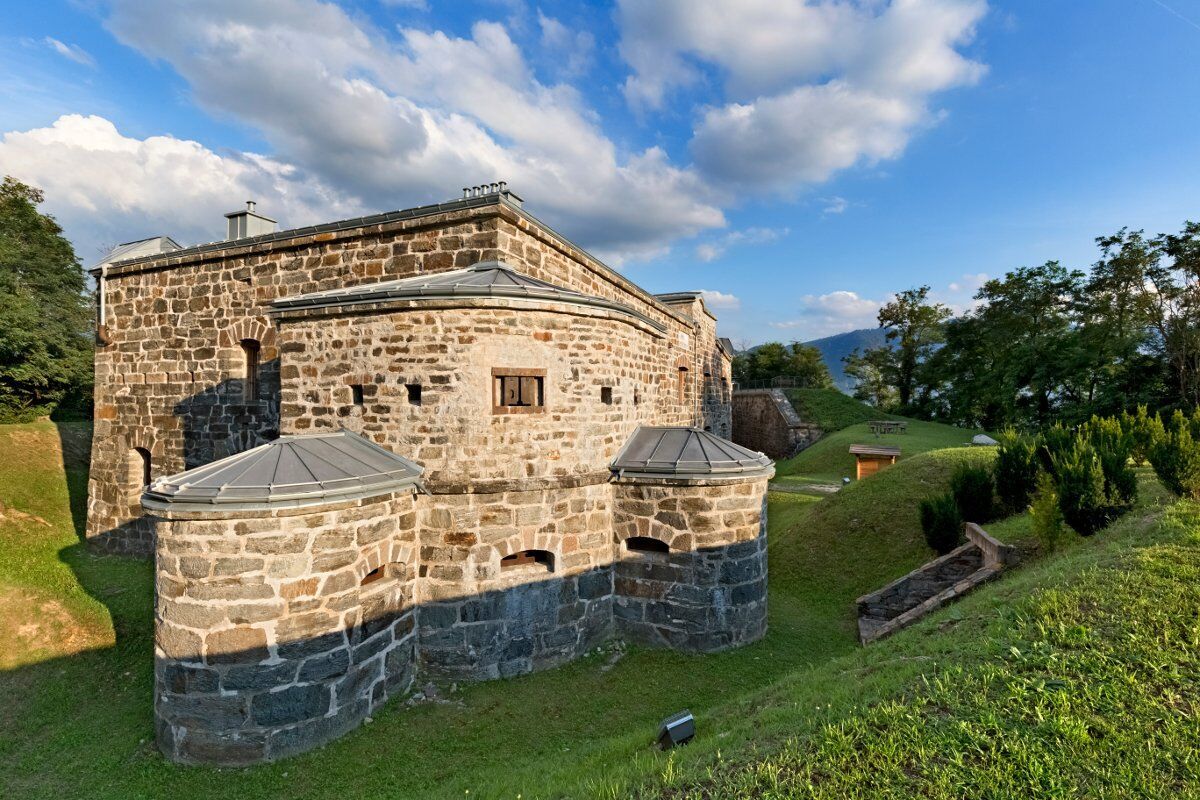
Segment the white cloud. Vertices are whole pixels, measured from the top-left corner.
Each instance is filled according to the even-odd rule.
[[[742,230],[732,231],[714,240],[697,245],[695,249],[696,256],[702,261],[709,262],[718,259],[731,247],[741,244],[759,244],[774,241],[787,235],[789,230],[785,228],[777,229],[761,227],[752,227]]]
[[[822,215],[839,215],[845,212],[849,208],[850,204],[844,197],[837,196],[821,199],[824,204],[822,211]]]
[[[786,190],[825,180],[840,169],[897,157],[916,131],[938,119],[928,104],[933,93],[978,81],[985,67],[959,54],[957,47],[969,42],[987,7],[984,0],[872,0],[856,3],[825,0],[785,3],[774,0],[743,0],[735,5],[718,0],[619,0],[620,51],[633,69],[623,89],[634,108],[659,109],[675,89],[699,83],[709,71],[724,76],[725,101],[704,111],[691,140],[691,152],[704,176],[733,189]]]
[[[96,116],[69,115],[59,118],[52,126],[23,132],[10,132],[0,137],[0,175],[8,174],[46,191],[46,209],[58,218],[72,240],[82,261],[89,266],[99,260],[102,251],[114,244],[146,236],[168,234],[185,244],[211,241],[224,237],[224,213],[235,210],[242,200],[257,199],[266,213],[302,225],[363,213],[361,206],[285,164],[254,154],[219,155],[196,142],[158,135],[141,140],[123,136],[109,120]]]
[[[730,293],[726,293],[716,290],[711,290],[704,289],[699,290],[704,301],[711,309],[720,309],[735,310],[740,308],[740,299],[736,296]]]
[[[389,6],[409,8],[421,11],[429,11],[430,8],[427,0],[381,0],[385,5]]]
[[[95,60],[88,52],[78,45],[65,43],[57,39],[48,36],[43,39],[44,44],[58,54],[74,62],[88,67],[95,68],[96,64]]]
[[[713,194],[692,170],[675,166],[659,147],[624,154],[605,136],[575,90],[567,84],[544,85],[537,81],[503,24],[477,22],[466,39],[435,31],[401,28],[398,41],[335,6],[315,0],[275,0],[247,5],[239,0],[217,0],[199,7],[184,0],[116,0],[106,24],[122,42],[169,64],[187,80],[202,106],[258,128],[274,147],[276,158],[352,195],[368,208],[383,209],[447,199],[460,186],[503,179],[548,221],[603,254],[653,253],[675,240],[725,223]]]
[[[887,300],[874,300],[862,297],[853,291],[840,290],[821,295],[806,295],[801,300],[800,316],[792,320],[768,323],[774,328],[793,331],[796,339],[805,341],[861,328],[877,327],[877,315],[880,308]]]
[[[588,31],[572,31],[557,19],[546,16],[539,8],[538,19],[541,35],[540,43],[543,53],[561,64],[560,72],[567,77],[580,75],[586,71],[591,63],[595,46],[595,37]]]

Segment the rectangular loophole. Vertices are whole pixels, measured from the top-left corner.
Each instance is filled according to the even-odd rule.
[[[601,387],[601,403],[608,405],[613,405],[613,388],[609,386]]]
[[[406,384],[407,399],[409,404],[418,406],[422,404],[422,386],[419,384]]]
[[[532,413],[545,411],[545,370],[530,368],[492,368],[493,392],[493,413],[509,414],[518,413]]]
[[[365,403],[364,396],[364,388],[362,384],[353,384],[349,387],[351,388],[351,401],[353,405],[362,407]]]

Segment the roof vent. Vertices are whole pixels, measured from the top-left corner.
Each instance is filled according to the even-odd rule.
[[[505,180],[468,187],[462,187],[463,194],[462,199],[466,200],[485,197],[492,195],[499,195],[514,205],[520,207],[523,203],[523,199],[508,189]]]
[[[246,209],[225,214],[227,221],[227,241],[259,236],[276,232],[276,221],[260,214],[255,211],[256,202],[249,199],[246,203]]]

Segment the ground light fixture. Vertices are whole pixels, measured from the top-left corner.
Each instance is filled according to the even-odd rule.
[[[657,740],[659,747],[664,750],[689,742],[695,736],[695,725],[693,716],[689,711],[684,710],[667,718],[660,724]]]

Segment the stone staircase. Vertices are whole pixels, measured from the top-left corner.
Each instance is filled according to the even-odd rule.
[[[963,595],[999,574],[1005,567],[1016,563],[1017,558],[1015,549],[996,540],[974,523],[965,523],[964,528],[967,542],[954,550],[928,563],[878,590],[857,599],[859,635],[862,644],[869,644],[915,622],[929,613]]]

